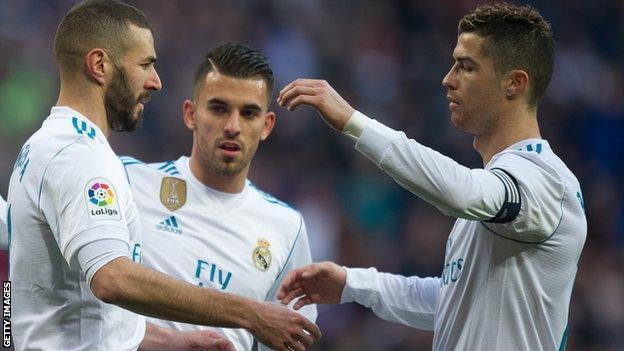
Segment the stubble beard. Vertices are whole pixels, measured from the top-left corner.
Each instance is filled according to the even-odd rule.
[[[223,177],[233,177],[238,175],[248,167],[255,152],[245,152],[245,146],[241,144],[241,158],[236,158],[224,157],[218,154],[218,142],[215,142],[214,148],[217,150],[207,161],[208,169],[214,174]]]
[[[129,85],[127,76],[123,68],[115,65],[113,79],[105,94],[105,106],[108,124],[111,130],[118,132],[130,132],[134,131],[139,127],[141,120],[141,111],[135,112],[139,99],[134,96]]]

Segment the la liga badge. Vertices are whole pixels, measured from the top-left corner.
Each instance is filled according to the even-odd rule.
[[[117,194],[111,182],[104,178],[95,178],[87,182],[84,191],[88,216],[92,220],[121,220],[121,215]]]

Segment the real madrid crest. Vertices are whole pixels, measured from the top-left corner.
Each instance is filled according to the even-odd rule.
[[[160,192],[160,199],[162,203],[165,207],[171,211],[175,211],[180,208],[185,204],[187,197],[187,189],[185,180],[173,177],[164,177],[162,180]]]
[[[269,249],[270,243],[263,238],[258,239],[256,248],[253,250],[252,257],[254,264],[259,270],[263,271],[267,271],[270,267],[272,258],[271,253]]]

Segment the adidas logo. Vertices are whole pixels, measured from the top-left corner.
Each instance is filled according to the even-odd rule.
[[[156,225],[156,229],[160,231],[168,232],[172,233],[181,234],[182,232],[179,226],[175,217],[173,216],[172,216]]]

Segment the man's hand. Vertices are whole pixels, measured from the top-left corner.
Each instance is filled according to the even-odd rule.
[[[259,303],[255,311],[255,320],[251,322],[251,326],[249,330],[258,341],[274,350],[283,351],[302,351],[320,338],[321,334],[317,326],[298,313],[291,310],[286,307],[276,303]]]
[[[290,111],[292,111],[301,104],[305,104],[311,106],[316,109],[323,118],[330,126],[339,131],[343,131],[344,127],[355,110],[324,80],[310,79],[297,79],[289,84],[280,91],[277,101],[280,106],[285,107]]]
[[[184,332],[179,332],[174,334],[170,340],[165,350],[170,351],[186,350],[191,351],[236,351],[234,345],[224,336],[215,331],[207,330],[200,330],[202,331]]]
[[[336,304],[340,303],[343,290],[346,284],[346,269],[331,262],[322,262],[308,265],[292,271],[287,275],[282,284],[278,293],[277,297],[282,303],[287,304],[299,297],[293,308],[297,310],[309,304]]]

